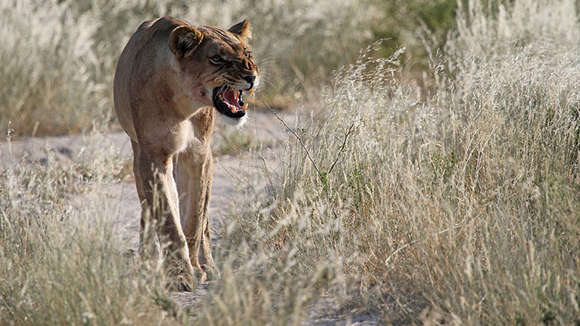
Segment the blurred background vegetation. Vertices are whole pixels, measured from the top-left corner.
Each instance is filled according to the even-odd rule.
[[[447,35],[454,27],[455,0],[411,0],[354,0],[332,1],[292,0],[204,1],[174,0],[168,1],[134,0],[125,1],[101,0],[64,1],[60,0],[7,0],[0,4],[3,18],[0,22],[0,36],[5,44],[0,49],[0,78],[6,86],[0,89],[0,133],[11,136],[52,135],[74,133],[96,127],[105,128],[115,127],[115,119],[112,114],[112,79],[117,58],[128,39],[141,21],[166,14],[186,19],[194,24],[208,24],[227,27],[246,17],[252,21],[254,33],[253,46],[263,72],[264,82],[256,101],[261,106],[287,108],[304,101],[315,101],[337,68],[354,60],[362,48],[382,38],[380,55],[387,56],[402,46],[406,48],[404,60],[410,62],[414,70],[421,71],[429,65],[424,42],[439,49],[444,43]]]

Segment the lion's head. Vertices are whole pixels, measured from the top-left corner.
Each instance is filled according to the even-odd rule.
[[[247,105],[244,101],[244,92],[252,93],[259,82],[259,70],[254,61],[247,40],[250,36],[250,24],[247,19],[226,30],[210,26],[196,27],[189,25],[182,25],[174,28],[169,37],[169,46],[177,61],[179,69],[192,83],[194,94],[197,100],[207,105],[213,105],[221,114],[237,120],[245,116]]]

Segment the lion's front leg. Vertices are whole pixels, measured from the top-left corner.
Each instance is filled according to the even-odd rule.
[[[202,172],[204,175],[204,181],[206,179],[204,197],[201,199],[203,203],[202,212],[201,214],[203,223],[202,228],[201,248],[200,259],[202,266],[208,275],[209,279],[219,277],[219,273],[215,265],[212,254],[211,247],[210,227],[209,216],[209,206],[213,177],[213,160],[212,153],[209,151],[207,161]]]
[[[141,156],[139,160],[138,169],[143,188],[143,192],[145,199],[144,213],[142,215],[142,223],[145,227],[141,232],[147,231],[147,225],[153,225],[161,243],[167,269],[171,277],[176,279],[175,288],[181,290],[191,290],[194,284],[193,279],[193,269],[190,259],[186,239],[180,224],[177,191],[172,172],[172,164],[171,159],[161,160],[154,160]],[[151,241],[142,235],[145,241]],[[148,217],[150,221],[143,220]]]
[[[208,276],[213,278],[215,267],[211,252],[209,233],[209,217],[208,213],[209,205],[209,193],[211,189],[212,175],[212,166],[211,151],[201,153],[192,151],[180,153],[176,166],[176,171],[175,175],[177,180],[180,202],[182,225],[188,244],[192,266],[196,269],[200,276],[200,280],[205,280]]]
[[[131,139],[131,143],[133,151],[133,169],[136,187],[140,203],[142,207],[140,223],[139,244],[139,254],[144,260],[159,259],[161,249],[154,224],[151,219],[150,212],[147,208],[144,183],[140,171],[140,159],[141,153],[139,144]]]

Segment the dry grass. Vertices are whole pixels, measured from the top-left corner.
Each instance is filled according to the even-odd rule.
[[[226,243],[233,242],[227,257],[238,257],[236,281],[224,280],[223,288],[208,306],[211,316],[230,316],[225,320],[218,318],[215,324],[231,324],[228,320],[242,320],[251,324],[252,318],[275,324],[288,324],[303,316],[304,305],[323,293],[350,298],[350,305],[382,312],[386,320],[397,324],[416,321],[422,311],[453,324],[483,325],[578,324],[579,189],[580,89],[579,32],[573,1],[544,2],[516,1],[512,7],[499,7],[497,19],[488,18],[475,0],[466,15],[458,17],[458,32],[448,41],[447,57],[433,57],[433,78],[438,84],[426,100],[418,97],[417,90],[398,81],[401,73],[395,57],[385,60],[363,55],[359,62],[338,72],[333,89],[327,94],[325,107],[316,120],[303,122],[295,133],[301,139],[288,144],[281,171],[269,175],[272,195],[257,194],[251,206],[236,215],[237,222],[226,234]],[[271,314],[286,311],[286,320]]]
[[[477,1],[469,1],[469,10],[457,17],[457,31],[447,39],[445,56],[431,56],[433,89],[427,94],[404,82],[406,68],[398,66],[398,58],[377,59],[365,50],[358,62],[337,71],[332,87],[325,92],[322,110],[293,129],[297,136],[286,145],[280,167],[273,165],[263,171],[268,187],[245,193],[246,204],[233,213],[214,255],[223,274],[206,299],[185,313],[162,291],[163,275],[130,261],[119,252],[109,218],[114,215],[105,207],[88,205],[81,213],[63,204],[63,195],[89,186],[94,189],[111,180],[112,161],[92,157],[80,158],[78,164],[94,178],[82,178],[72,169],[50,165],[32,170],[27,166],[16,166],[0,172],[0,320],[21,324],[136,324],[281,325],[306,323],[310,306],[323,296],[338,301],[343,308],[373,311],[392,324],[418,323],[420,318],[456,325],[578,325],[580,202],[579,155],[580,149],[580,32],[575,4],[572,0],[550,1],[518,0],[489,17]]]
[[[113,325],[127,323],[159,325],[174,321],[174,305],[163,288],[164,277],[158,270],[143,266],[126,257],[119,251],[120,243],[113,226],[112,218],[116,215],[116,208],[113,203],[84,201],[75,203],[74,196],[90,191],[97,191],[117,178],[118,168],[115,155],[100,145],[97,136],[89,143],[94,145],[75,158],[74,164],[58,161],[50,153],[47,160],[31,164],[24,161],[17,165],[0,171],[0,283],[0,319],[3,325],[93,325]]]
[[[94,120],[101,121],[106,120],[104,116],[108,109],[104,100],[103,85],[98,83],[92,75],[99,65],[99,60],[92,49],[94,42],[92,37],[98,26],[86,15],[74,17],[69,13],[67,2],[45,1],[3,1],[0,6],[3,18],[0,24],[0,37],[5,41],[0,51],[0,78],[3,82],[3,86],[0,90],[0,131],[4,136],[9,128],[20,134],[35,135],[72,132],[91,126]]]

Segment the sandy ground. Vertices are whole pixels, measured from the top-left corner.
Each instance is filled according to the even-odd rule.
[[[224,155],[215,157],[214,176],[210,206],[210,214],[214,245],[220,245],[215,230],[219,230],[227,222],[225,213],[236,203],[231,198],[244,198],[241,194],[251,187],[264,187],[265,182],[258,177],[257,170],[263,168],[264,161],[257,157],[264,157],[270,168],[276,168],[276,160],[283,148],[281,144],[291,135],[281,122],[271,113],[253,112],[242,131],[252,137],[256,142],[265,145],[256,153],[243,152],[235,155]],[[130,160],[132,156],[129,138],[122,132],[102,135],[81,136],[77,135],[58,137],[30,138],[8,143],[0,143],[0,170],[24,162],[46,164],[49,154],[54,161],[66,163],[75,159],[87,151],[94,151],[98,155],[116,155],[122,161]],[[70,205],[75,209],[81,210],[89,204],[107,203],[114,213],[115,229],[123,244],[122,250],[136,250],[138,246],[140,207],[134,183],[130,179],[123,182],[111,183],[97,189],[70,198]],[[366,314],[354,314],[340,310],[337,303],[323,298],[311,306],[305,325],[378,325],[379,317]],[[192,293],[174,293],[174,299],[184,305],[191,305],[205,297],[211,284],[202,284]],[[295,114],[282,114],[281,116],[290,126],[294,126],[296,119]],[[220,136],[214,136],[214,147],[219,146]]]

